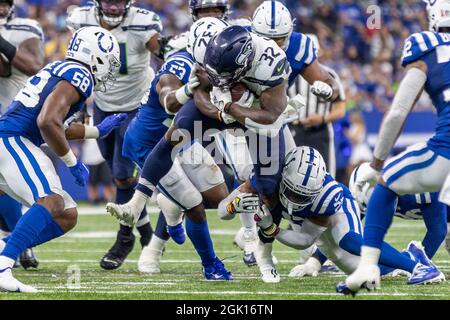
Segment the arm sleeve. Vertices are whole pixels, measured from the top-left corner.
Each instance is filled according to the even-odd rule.
[[[380,132],[374,152],[375,157],[381,160],[385,160],[388,156],[399,135],[407,116],[412,109],[414,105],[416,98],[423,88],[426,82],[427,78],[426,74],[421,70],[417,68],[410,68],[407,72],[399,87],[398,91],[395,96],[393,103],[380,128]]]
[[[276,238],[280,242],[290,247],[301,250],[308,248],[315,243],[315,242],[322,234],[327,228],[317,225],[306,219],[303,223],[299,231],[299,232],[288,230],[281,229]]]

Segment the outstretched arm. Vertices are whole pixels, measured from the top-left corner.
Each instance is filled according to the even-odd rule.
[[[425,63],[420,60],[408,65],[408,66],[404,77],[395,96],[391,107],[382,123],[374,152],[374,159],[371,164],[372,167],[377,170],[381,170],[388,155],[395,143],[404,125],[406,119],[411,110],[412,110],[415,103],[421,94],[427,78],[426,74],[427,70],[427,67]]]

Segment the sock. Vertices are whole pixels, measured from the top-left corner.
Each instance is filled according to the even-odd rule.
[[[212,240],[210,236],[208,225],[207,221],[195,222],[187,217],[186,218],[186,232],[191,241],[200,257],[203,265],[208,265],[212,264],[215,260],[216,256],[214,250]]]
[[[366,213],[363,244],[365,246],[381,249],[384,237],[392,221],[396,209],[397,201],[397,194],[381,184],[377,184],[369,201]]]
[[[179,207],[165,196],[161,193],[160,192],[157,196],[157,203],[161,210],[164,215],[166,225],[175,226],[181,223],[183,219],[183,214],[180,207]]]
[[[8,231],[13,231],[17,223],[22,216],[22,210],[21,212],[22,205],[18,202],[9,196],[5,194],[0,196],[0,215],[5,222],[8,229]]]
[[[141,177],[138,184],[136,189],[150,197],[153,194],[154,188],[164,176],[168,173],[171,168],[173,164],[172,155],[172,151],[174,147],[167,141],[163,137],[154,148],[147,158],[142,169]]]
[[[34,204],[22,217],[17,224],[8,241],[5,248],[1,254],[15,261],[24,250],[38,244],[48,241],[61,235],[62,231],[61,228],[57,228],[49,211],[44,207],[38,204]]]
[[[163,241],[168,241],[170,237],[169,233],[167,231],[167,225],[166,220],[164,214],[160,211],[156,227],[154,234],[155,235],[160,239],[165,240]]]
[[[312,255],[313,256],[319,260],[322,265],[329,259],[317,248]]]
[[[160,255],[162,255],[165,246],[165,242],[166,244],[167,240],[162,239],[157,236],[156,233],[152,236],[152,237],[150,242],[148,246],[151,250],[156,252]]]
[[[380,271],[380,275],[382,275],[382,276],[390,273],[394,271],[396,269],[394,268],[379,264]],[[410,259],[410,255],[406,252],[402,252],[400,253],[406,257],[406,258]]]
[[[442,243],[445,239],[447,234],[447,206],[441,203],[437,202],[433,202],[425,207],[422,211],[423,215],[424,222],[426,226],[427,230],[426,234],[422,242],[425,252],[430,259],[432,259]]]
[[[382,241],[379,263],[385,266],[390,267],[396,269],[401,269],[412,273],[416,264],[416,262],[410,259],[408,255],[403,254],[388,244]],[[362,239],[361,235],[354,232],[349,232],[340,240],[339,246],[343,249],[352,254],[360,256],[361,254],[361,247]]]

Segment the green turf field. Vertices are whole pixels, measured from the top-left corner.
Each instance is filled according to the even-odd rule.
[[[243,264],[241,251],[232,244],[233,237],[239,226],[239,218],[232,221],[220,221],[214,212],[208,212],[209,224],[215,246],[216,252],[236,278],[231,282],[208,282],[203,280],[199,259],[188,239],[182,247],[170,241],[163,258],[160,275],[152,276],[141,276],[137,270],[137,261],[140,251],[137,240],[134,251],[121,269],[114,271],[104,271],[99,266],[100,259],[113,242],[117,225],[116,221],[101,210],[81,209],[90,215],[80,215],[78,227],[64,237],[34,249],[40,261],[39,269],[28,271],[15,268],[14,273],[18,279],[39,289],[39,294],[0,294],[0,299],[216,299],[283,299],[354,299],[350,297],[334,294],[335,284],[344,278],[343,274],[323,274],[316,278],[290,279],[287,275],[298,259],[298,253],[278,243],[274,247],[274,253],[279,261],[277,268],[283,279],[277,284],[265,284],[260,280],[257,267],[248,267]],[[382,289],[373,293],[360,294],[356,299],[450,299],[450,282],[438,285],[422,286],[406,286],[406,278],[383,278]],[[411,239],[422,240],[425,230],[422,221],[407,221],[396,219],[387,240],[397,248],[403,249]],[[433,260],[450,278],[450,257],[443,246]],[[80,279],[79,287],[74,280],[79,269]],[[151,219],[154,226],[158,215],[152,213]]]

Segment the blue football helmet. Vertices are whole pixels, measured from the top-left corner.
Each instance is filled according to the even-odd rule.
[[[250,68],[255,55],[255,47],[250,33],[243,26],[231,26],[226,28],[221,32],[215,35],[210,41],[207,47],[205,55],[204,63],[206,71],[212,84],[217,87],[229,87],[236,82],[238,82]]]
[[[223,10],[223,15],[217,18],[225,19],[227,18],[229,11],[229,5],[228,0],[189,0],[189,8],[191,16],[193,20],[193,21],[197,21],[199,19],[197,10],[205,8],[219,8]]]

